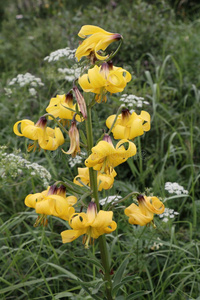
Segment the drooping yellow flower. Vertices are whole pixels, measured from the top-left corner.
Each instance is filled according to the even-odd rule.
[[[73,104],[73,96],[71,92],[67,93],[69,94],[58,95],[55,97],[51,98],[50,102],[47,108],[46,109],[47,112],[52,115],[56,118],[71,120],[73,117],[75,113],[76,109],[76,104]],[[76,115],[76,119],[79,123],[80,122],[82,121],[79,115]]]
[[[107,56],[102,56],[97,53],[100,50],[104,50],[114,41],[120,40],[122,37],[120,34],[116,33],[112,33],[108,32],[97,26],[87,25],[83,26],[80,31],[79,30],[78,36],[84,39],[85,39],[79,46],[76,51],[75,55],[79,61],[82,57],[87,56],[94,54],[96,58],[100,60],[104,60],[108,58],[108,54]]]
[[[133,203],[128,207],[125,209],[125,213],[129,218],[129,223],[132,224],[136,224],[142,226],[143,226],[149,223],[153,220],[154,216],[154,214],[161,214],[164,212],[165,208],[163,203],[156,197],[148,197],[140,195],[137,197],[138,203],[138,205],[137,205]]]
[[[105,96],[107,92],[114,93],[122,92],[126,86],[126,85],[131,79],[131,75],[129,72],[122,68],[113,66],[111,63],[103,63],[101,67],[96,65],[92,68],[88,70],[88,74],[85,74],[80,77],[79,78],[78,82],[82,89],[86,92],[92,92],[96,94],[96,101],[100,103],[101,100],[106,101],[106,96]]]
[[[75,212],[74,208],[72,206],[77,202],[77,198],[74,196],[70,196],[66,197],[66,189],[63,185],[58,188],[54,185],[50,186],[48,189],[40,193],[30,194],[25,198],[25,205],[27,206],[35,209],[37,214],[46,215],[44,216],[51,215],[52,215],[60,218],[66,220],[68,220],[71,215]]]
[[[150,117],[149,113],[145,111],[141,111],[140,115],[137,115],[134,111],[131,115],[128,109],[124,109],[120,115],[118,116],[116,121],[112,130],[113,135],[115,139],[123,139],[121,138],[130,139],[134,139],[135,137],[143,135],[144,133],[145,132],[150,130]],[[107,128],[111,128],[112,125],[116,116],[117,115],[111,115],[111,116],[107,118],[106,122]]]
[[[79,132],[76,125],[76,121],[72,120],[70,129],[69,130],[70,145],[70,149],[66,152],[62,149],[62,151],[66,154],[71,154],[73,158],[76,157],[77,153],[80,153],[81,150],[80,149]]]
[[[105,211],[101,210],[97,213],[96,205],[94,202],[90,202],[88,206],[87,213],[81,212],[83,213],[75,213],[70,217],[69,222],[70,227],[71,226],[72,230],[68,230],[61,232],[62,239],[63,243],[67,243],[71,242],[76,239],[80,236],[84,234],[86,235],[85,239],[84,240],[85,248],[88,248],[91,238],[96,239],[100,236],[104,234],[113,232],[117,227],[117,223],[112,220],[113,215],[113,211]]]
[[[93,167],[94,170],[98,170],[102,173],[110,174],[113,170],[113,168],[124,162],[130,157],[134,156],[136,153],[136,148],[135,144],[125,139],[120,140],[117,144],[115,148],[113,144],[110,137],[105,135],[103,140],[99,142],[96,146],[92,148],[92,154],[85,160],[85,164],[88,168]],[[127,151],[124,145],[126,144],[127,146]]]
[[[45,117],[41,117],[35,125],[31,120],[26,119],[19,121],[14,124],[13,129],[14,133],[19,136],[23,136],[30,139],[34,141],[38,141],[39,146],[43,149],[48,150],[55,150],[61,145],[64,143],[64,138],[62,133],[60,129],[57,127],[54,129],[47,127],[46,126],[47,121]],[[18,128],[19,124],[21,124],[21,133]],[[29,149],[31,150],[33,146],[30,146]]]
[[[114,169],[113,169],[110,174],[102,173],[99,170],[97,173],[97,180],[98,190],[101,191],[104,189],[106,190],[111,188],[112,187],[114,182],[114,178],[117,174]],[[90,186],[89,169],[89,168],[85,167],[87,168],[78,168],[78,175],[75,177],[73,182],[78,185],[82,186],[81,182],[86,185]],[[81,181],[82,182],[78,181],[79,178]]]

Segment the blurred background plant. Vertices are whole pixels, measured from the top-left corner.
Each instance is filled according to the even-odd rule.
[[[102,205],[112,205],[115,210],[115,220],[119,220],[117,233],[108,237],[110,250],[113,255],[114,278],[122,277],[126,285],[116,288],[117,299],[136,299],[175,300],[198,299],[199,295],[200,270],[199,259],[199,239],[200,187],[199,183],[200,171],[199,143],[200,139],[199,119],[200,113],[200,46],[199,42],[200,30],[200,8],[199,1],[150,1],[140,0],[123,2],[119,0],[111,1],[95,0],[87,3],[83,0],[65,1],[42,0],[38,1],[24,0],[12,1],[0,2],[0,64],[1,72],[0,89],[1,99],[0,170],[1,174],[0,209],[1,233],[0,251],[2,263],[1,288],[0,292],[2,299],[69,299],[95,299],[101,288],[101,278],[98,264],[93,255],[80,247],[79,241],[75,241],[73,245],[63,245],[59,234],[65,226],[64,221],[51,218],[47,228],[31,229],[37,214],[24,207],[24,198],[29,193],[44,190],[47,184],[63,178],[70,179],[77,175],[77,167],[82,167],[84,160],[80,158],[73,159],[61,155],[59,150],[49,154],[44,151],[28,153],[26,140],[15,137],[12,128],[15,122],[22,118],[27,118],[36,122],[45,112],[45,108],[52,96],[69,92],[72,80],[81,73],[72,57],[78,42],[77,34],[83,24],[97,25],[111,32],[118,32],[123,35],[125,41],[114,63],[127,69],[132,73],[133,79],[122,95],[110,96],[106,104],[97,106],[94,118],[94,124],[97,130],[96,137],[105,129],[105,116],[115,113],[122,103],[138,113],[143,109],[148,111],[152,117],[152,127],[148,134],[135,140],[139,153],[124,164],[124,168],[116,168],[118,176],[112,190],[101,192]],[[153,229],[127,225],[127,218],[122,214],[123,203],[120,198],[133,191],[156,195],[162,198],[167,208],[165,215],[155,220],[157,228]],[[88,288],[92,296],[86,296],[88,292],[84,290],[82,281],[90,281]],[[170,193],[174,183],[178,184],[180,193]],[[121,274],[115,274],[115,269],[120,266]],[[124,260],[124,254],[129,254],[129,262]],[[130,197],[126,202],[126,206],[134,200]],[[124,274],[126,264],[129,268]],[[107,200],[113,195],[111,202]],[[77,266],[77,256],[80,262]],[[87,264],[88,260],[94,264]]]

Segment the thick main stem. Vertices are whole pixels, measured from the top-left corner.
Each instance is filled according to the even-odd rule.
[[[105,283],[107,300],[113,300],[112,293],[112,283],[110,273],[110,267],[108,251],[106,243],[106,240],[104,235],[103,235],[99,237],[99,245],[101,256],[102,265],[103,265],[105,273],[104,275],[104,279]],[[88,97],[86,100],[87,108],[87,119],[85,120],[86,124],[87,139],[88,145],[88,155],[92,154],[91,153],[91,150],[93,146],[92,122],[91,109],[89,101]],[[97,208],[98,212],[100,208],[98,195],[97,174],[97,170],[96,172],[93,168],[89,168],[90,184],[90,186],[93,192],[93,197],[95,201]]]

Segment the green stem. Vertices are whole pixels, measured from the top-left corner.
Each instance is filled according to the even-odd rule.
[[[99,237],[99,246],[101,255],[101,259],[103,267],[105,272],[104,276],[105,286],[106,290],[107,300],[113,300],[112,293],[112,283],[110,273],[110,267],[108,251],[106,244],[106,240],[104,235],[103,235]],[[91,109],[90,100],[87,94],[85,94],[84,97],[86,99],[87,113],[87,119],[85,120],[86,126],[87,138],[88,148],[87,146],[88,151],[88,155],[90,155],[92,151],[93,144],[92,123]],[[92,192],[93,198],[95,201],[97,208],[98,212],[100,210],[98,194],[97,176],[97,172],[93,168],[89,168],[90,184],[90,185]]]

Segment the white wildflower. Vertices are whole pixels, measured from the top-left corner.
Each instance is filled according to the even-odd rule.
[[[122,197],[118,195],[112,195],[114,196],[109,196],[100,200],[99,201],[100,204],[103,205],[110,203],[114,203],[121,199]]]
[[[73,168],[75,165],[80,164],[81,164],[83,160],[86,155],[86,154],[85,152],[81,152],[80,155],[75,155],[77,156],[73,158],[71,157],[70,156],[68,161],[71,168]]]
[[[27,172],[29,172],[29,176],[40,178],[43,183],[43,184],[46,188],[49,184],[50,179],[51,181],[51,174],[42,166],[36,163],[32,163],[29,161],[23,158],[19,155],[17,155],[13,153],[9,154],[5,152],[5,148],[1,147],[0,148],[0,173],[1,177],[5,179],[5,180],[10,177],[14,179],[17,178],[24,176],[27,176]]]
[[[76,67],[68,68],[58,68],[58,72],[64,74],[65,76],[65,80],[68,80],[66,81],[71,82],[75,80],[75,79],[80,77],[81,73],[81,69],[79,66],[79,68],[75,66]]]
[[[47,62],[57,61],[61,58],[63,58],[63,57],[68,59],[71,60],[71,59],[75,59],[75,55],[76,49],[71,50],[69,47],[65,47],[67,48],[59,49],[50,53],[48,57],[47,55],[44,59],[45,60],[49,61]]]
[[[32,85],[30,86],[37,87],[44,86],[44,84],[41,80],[40,78],[36,77],[28,72],[24,74],[18,74],[17,77],[13,78],[9,83],[8,85],[11,86],[16,85],[20,85],[18,86],[23,87],[27,85]]]
[[[184,189],[184,187],[175,182],[171,183],[173,182],[166,182],[165,185],[165,190],[169,192],[167,193],[180,195],[184,194],[188,194],[188,191]]]
[[[31,96],[33,96],[37,95],[37,91],[33,88],[29,88],[29,92]]]
[[[162,248],[163,244],[160,239],[161,238],[157,237],[157,241],[154,241],[153,245],[151,246],[150,247],[151,250],[158,250],[161,246]]]
[[[160,213],[159,218],[161,218],[163,222],[167,223],[169,220],[175,218],[175,216],[179,214],[178,212],[174,211],[174,209],[165,208],[165,210],[161,215]]]
[[[9,88],[4,88],[5,94],[6,96],[10,97],[12,94],[12,90]]]
[[[144,106],[145,104],[148,105],[149,105],[149,102],[144,100],[144,98],[143,97],[139,97],[135,95],[131,94],[132,95],[123,94],[120,99],[121,102],[125,103],[127,107],[136,107],[140,108]]]

